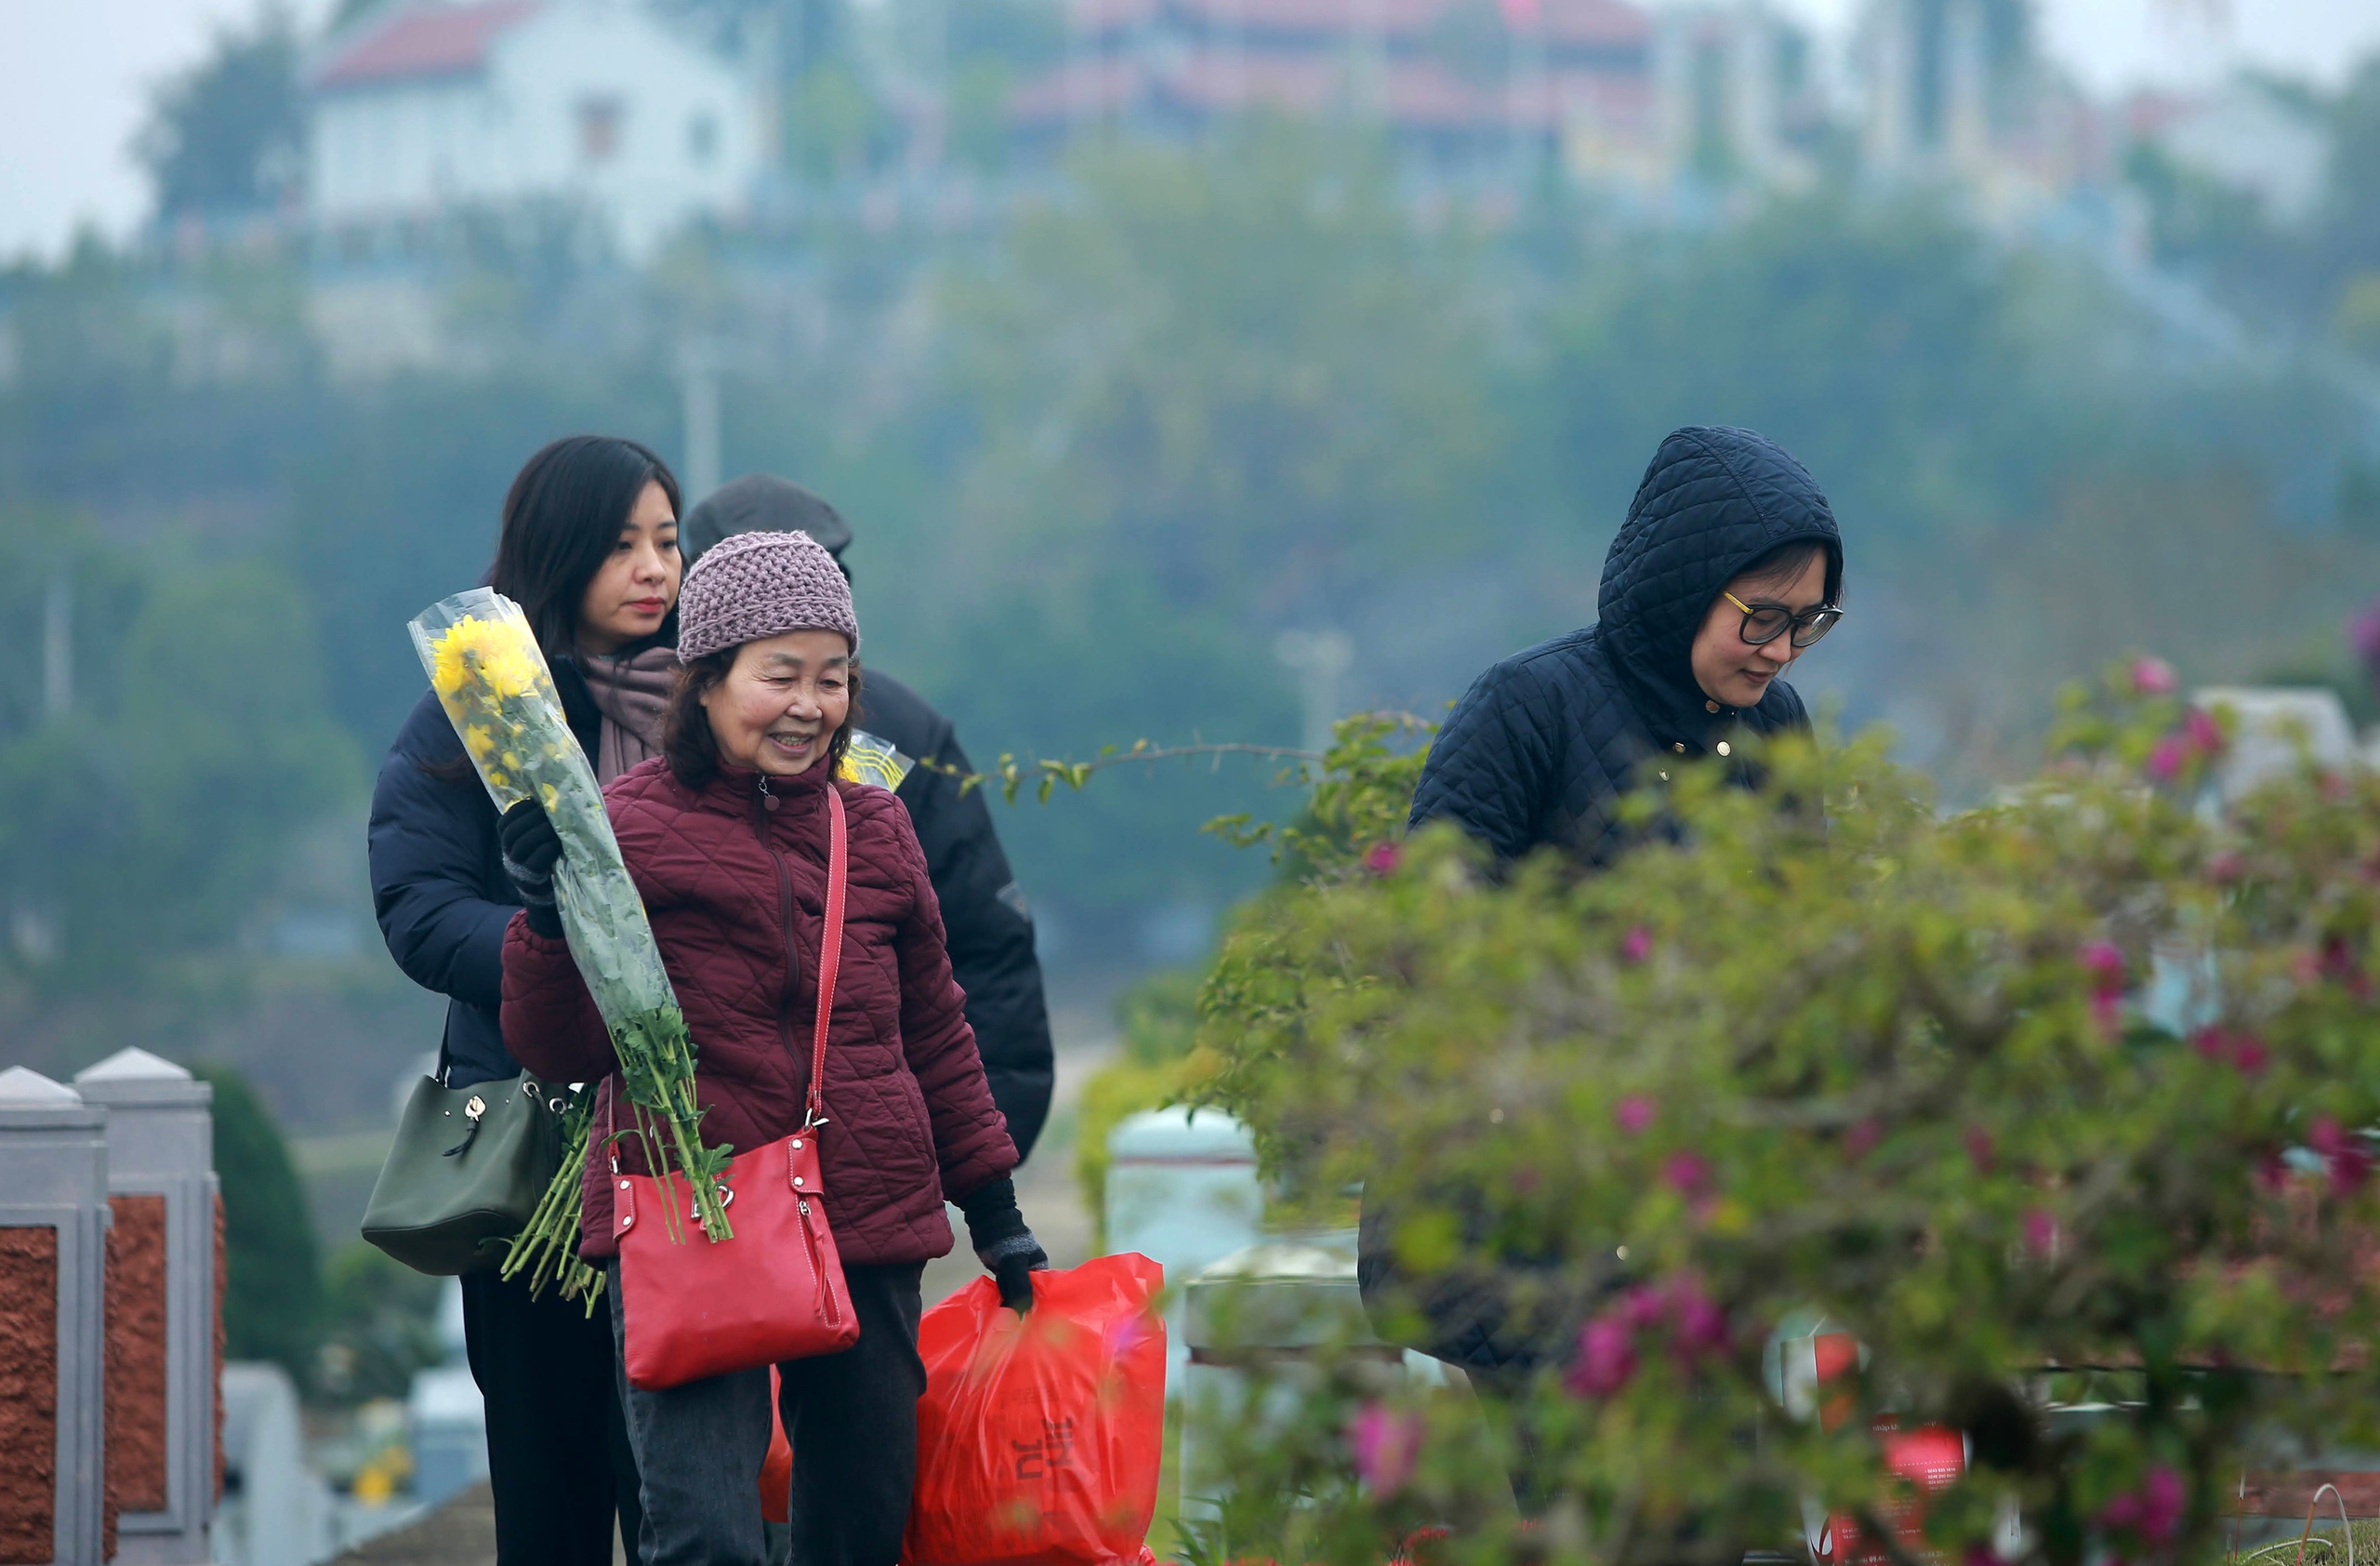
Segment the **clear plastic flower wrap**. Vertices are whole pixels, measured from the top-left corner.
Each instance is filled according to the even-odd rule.
[[[532,630],[518,604],[484,587],[448,597],[418,615],[407,627],[432,686],[500,813],[531,797],[541,803],[563,846],[555,872],[556,901],[573,957],[612,1036],[634,1123],[617,1134],[641,1139],[654,1174],[667,1184],[681,1173],[692,1185],[696,1221],[714,1241],[731,1234],[718,1186],[732,1148],[707,1148],[699,1141],[693,1045],[639,894],[622,859],[593,771],[571,729]],[[528,1268],[535,1287],[559,1277],[570,1297],[594,1294],[576,1257],[581,1160],[567,1155],[548,1200],[514,1244],[505,1276]],[[576,1113],[575,1146],[583,1149],[588,1115]],[[673,1216],[672,1239],[684,1239]]]

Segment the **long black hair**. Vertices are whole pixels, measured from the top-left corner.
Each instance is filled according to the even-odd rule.
[[[504,500],[500,537],[486,584],[520,604],[549,660],[575,653],[578,614],[588,587],[615,546],[622,529],[648,483],[660,484],[675,515],[683,511],[679,484],[664,460],[644,445],[619,437],[579,435],[555,440],[534,454],[518,472]],[[674,645],[678,628],[674,603],[653,640]]]

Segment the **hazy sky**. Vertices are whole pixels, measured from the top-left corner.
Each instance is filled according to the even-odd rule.
[[[140,216],[147,196],[141,175],[126,153],[152,84],[203,53],[212,27],[253,14],[256,0],[0,0],[0,45],[10,63],[8,90],[0,94],[0,258],[34,250],[54,256],[82,222],[119,234]],[[2380,46],[2380,0],[2040,0],[2051,52],[2097,88],[2201,76],[2241,56],[2334,82],[2359,54]],[[1862,0],[1777,0],[1829,30],[1841,27]],[[325,0],[298,0],[291,7],[301,18],[322,15]]]

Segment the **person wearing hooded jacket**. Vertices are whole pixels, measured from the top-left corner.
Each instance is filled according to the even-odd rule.
[[[1780,675],[1839,620],[1844,554],[1830,503],[1805,468],[1776,443],[1745,429],[1685,427],[1665,437],[1646,470],[1603,567],[1596,622],[1494,664],[1459,699],[1433,746],[1411,807],[1408,830],[1443,817],[1483,843],[1501,868],[1550,846],[1592,871],[1629,845],[1617,803],[1631,788],[1667,779],[1670,768],[1704,756],[1721,758],[1749,785],[1743,741],[1808,727],[1805,704]],[[1376,1321],[1386,1330],[1410,1307],[1428,1326],[1412,1347],[1466,1370],[1492,1391],[1567,1359],[1596,1298],[1623,1276],[1619,1256],[1501,1257],[1488,1269],[1408,1277],[1394,1257],[1395,1209],[1366,1203],[1359,1246],[1359,1286]]]
[[[984,790],[965,790],[959,781],[973,771],[949,721],[913,689],[871,666],[858,727],[884,743],[875,763],[910,816],[942,912],[952,966],[995,1100],[1022,1160],[1029,1156],[1047,1117],[1054,1082],[1052,1043],[1031,913],[998,842]],[[844,554],[853,536],[847,522],[825,499],[776,475],[755,473],[730,482],[693,507],[681,535],[688,569],[723,538],[752,531],[804,531],[828,551],[849,582]]]

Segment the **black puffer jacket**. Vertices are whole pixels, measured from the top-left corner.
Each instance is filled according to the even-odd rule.
[[[1559,844],[1594,864],[1606,860],[1620,845],[1612,806],[1647,759],[1665,754],[1684,759],[1703,754],[1738,727],[1763,735],[1807,725],[1805,708],[1789,684],[1776,681],[1756,707],[1740,710],[1710,701],[1698,686],[1688,667],[1691,644],[1710,605],[1726,583],[1768,551],[1800,539],[1820,538],[1831,546],[1830,599],[1840,586],[1840,539],[1828,501],[1802,465],[1775,443],[1746,430],[1693,427],[1673,431],[1659,446],[1606,558],[1599,595],[1599,622],[1509,657],[1481,674],[1457,704],[1433,747],[1411,809],[1412,827],[1441,816],[1455,819],[1508,862],[1544,843]]]
[[[373,797],[368,830],[369,865],[377,918],[391,957],[414,982],[450,998],[443,1044],[449,1085],[459,1087],[515,1076],[522,1070],[504,1045],[499,1019],[505,931],[521,902],[502,865],[495,804],[468,759],[447,715],[433,694],[423,694],[384,759]],[[570,659],[554,658],[550,666],[567,720],[586,752],[596,753],[601,713]]]
[[[1712,603],[1726,583],[1766,552],[1788,542],[1818,538],[1830,545],[1829,600],[1840,591],[1841,541],[1827,500],[1801,464],[1765,437],[1733,428],[1683,428],[1663,440],[1606,560],[1596,625],[1541,644],[1488,669],[1460,700],[1432,749],[1410,815],[1413,827],[1441,816],[1455,819],[1507,863],[1543,844],[1558,844],[1592,866],[1605,863],[1626,844],[1613,805],[1646,768],[1703,754],[1739,728],[1765,736],[1808,723],[1802,701],[1782,681],[1772,683],[1757,707],[1740,711],[1709,700],[1690,673],[1690,646]],[[1479,1374],[1514,1375],[1567,1358],[1580,1322],[1621,1273],[1614,1255],[1502,1257],[1490,1267],[1415,1280],[1400,1275],[1391,1254],[1395,1219],[1377,1202],[1366,1203],[1359,1252],[1359,1284],[1379,1322],[1393,1323],[1392,1302],[1418,1308],[1429,1330],[1410,1346]]]
[[[865,672],[860,725],[923,765],[912,765],[896,792],[907,808],[941,910],[953,975],[966,995],[966,1009],[995,1102],[1003,1114],[1020,1159],[1029,1154],[1047,1118],[1053,1084],[1052,1043],[1030,912],[998,841],[982,788],[962,790],[959,779],[973,770],[957,740],[952,723],[911,687],[871,668]]]

